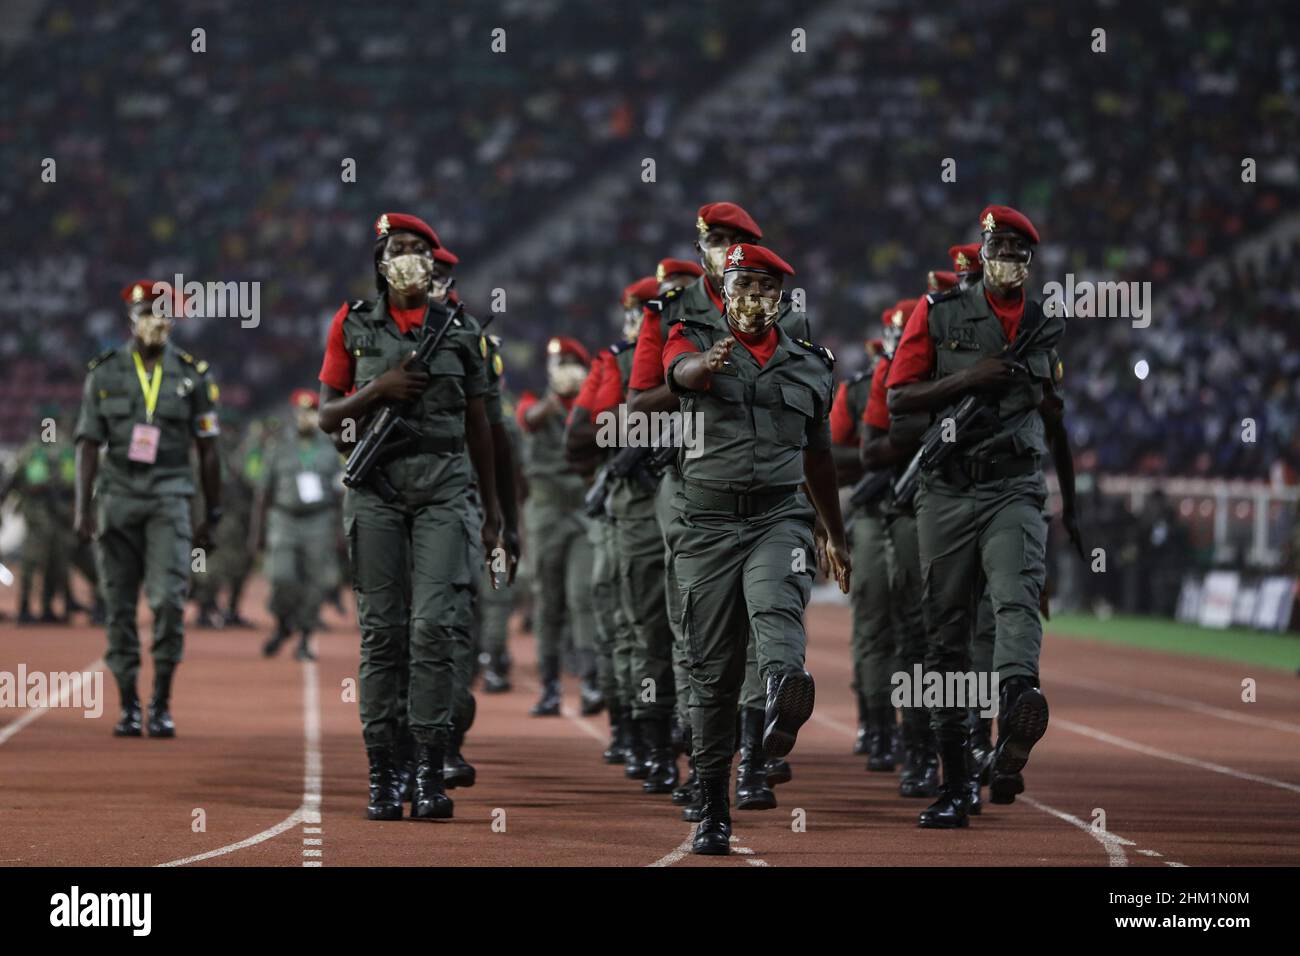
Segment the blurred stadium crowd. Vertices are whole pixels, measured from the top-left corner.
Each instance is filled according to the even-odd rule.
[[[1300,51],[1277,40],[1292,11],[1266,0],[1043,6],[998,0],[920,12],[909,2],[811,4],[796,13],[783,0],[629,5],[587,0],[353,6],[284,0],[262,7],[223,0],[158,5],[132,0],[42,5],[25,36],[3,50],[8,76],[39,63],[41,82],[5,83],[0,91],[0,209],[7,224],[0,267],[2,445],[30,439],[42,408],[76,403],[87,358],[126,337],[115,290],[143,275],[261,282],[261,327],[240,330],[233,319],[194,320],[177,339],[213,365],[231,418],[280,407],[291,387],[315,382],[327,322],[341,300],[370,294],[370,227],[378,210],[402,208],[425,216],[462,260],[462,296],[481,313],[497,286],[510,296],[494,330],[508,339],[508,373],[515,388],[540,384],[539,349],[551,334],[571,334],[596,347],[616,337],[617,295],[663,256],[690,256],[696,206],[720,198],[743,202],[798,273],[819,341],[837,351],[844,376],[859,368],[882,306],[921,292],[927,270],[947,268],[947,246],[977,238],[976,212],[991,201],[1023,208],[1043,231],[1034,279],[1113,278],[1152,282],[1157,307],[1146,330],[1121,319],[1077,319],[1064,351],[1071,434],[1080,470],[1259,478],[1300,469],[1297,245],[1277,247],[1266,264],[1202,289],[1194,280],[1200,267],[1297,209]],[[1225,441],[1247,416],[1259,422],[1257,442]],[[576,213],[585,190],[600,181],[606,201]],[[806,54],[791,52],[791,29],[809,26]],[[1258,183],[1242,183],[1242,157],[1258,160]],[[57,182],[41,182],[39,161],[57,159]],[[342,158],[357,160],[357,183],[340,181]],[[957,182],[939,181],[943,158],[957,159]],[[206,28],[206,53],[190,52],[193,28]],[[1090,52],[1094,27],[1106,28],[1106,53]],[[505,53],[490,49],[495,27],[507,29]],[[655,158],[655,182],[642,182],[643,158]],[[1152,369],[1142,382],[1131,371],[1139,357]],[[546,237],[511,256],[524,234]]]

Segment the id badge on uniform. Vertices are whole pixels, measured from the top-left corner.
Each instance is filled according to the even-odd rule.
[[[148,464],[155,463],[160,442],[161,432],[160,428],[150,424],[138,423],[133,426],[127,457],[130,461]]]
[[[321,501],[324,496],[323,487],[319,473],[305,471],[297,473],[296,478],[297,489],[299,500],[304,504],[313,504]]]

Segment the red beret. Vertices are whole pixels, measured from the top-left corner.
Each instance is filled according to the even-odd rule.
[[[1016,210],[1008,206],[990,205],[984,209],[980,216],[980,232],[985,233],[1003,230],[1013,230],[1022,234],[1036,244],[1040,241],[1038,232],[1028,218]]]
[[[702,234],[710,226],[719,225],[738,229],[748,234],[757,240],[762,238],[762,232],[758,225],[741,206],[729,202],[717,202],[702,205],[697,212],[697,228]]]
[[[570,354],[581,360],[584,365],[590,365],[590,354],[579,341],[571,337],[565,336],[557,336],[550,339],[547,346],[548,355]]]
[[[435,261],[441,262],[453,267],[459,262],[459,258],[450,251],[444,247],[436,246],[433,251],[433,257]]]
[[[703,275],[703,269],[698,263],[688,260],[665,258],[658,263],[655,277],[657,281],[662,281],[668,276],[678,274],[688,274],[696,277]]]
[[[953,261],[955,272],[959,274],[964,273],[978,272],[982,271],[982,264],[980,258],[981,243],[971,243],[951,246],[947,253]]]
[[[297,408],[306,408],[317,409],[319,406],[319,396],[317,392],[309,389],[300,388],[295,390],[291,393],[290,400],[291,405]]]
[[[644,277],[629,285],[623,291],[623,303],[624,307],[630,307],[633,301],[644,302],[657,297],[659,288],[659,282],[654,276]]]
[[[906,299],[899,301],[892,306],[884,310],[882,314],[882,324],[887,327],[891,326],[900,328],[904,326],[917,305],[918,299]]]
[[[736,270],[755,270],[778,274],[795,275],[792,267],[771,250],[765,247],[744,243],[737,243],[728,248],[726,259],[727,264],[724,273]]]
[[[436,250],[441,244],[439,238],[432,228],[420,218],[412,215],[397,213],[384,213],[379,216],[375,223],[376,241],[383,240],[392,232],[405,231],[419,235],[428,240]]]
[[[940,292],[955,287],[958,281],[956,272],[933,270],[928,273],[927,282],[927,292]]]
[[[160,295],[153,292],[155,284],[164,284],[162,280],[140,279],[123,288],[120,293],[122,300],[129,305],[141,302],[151,302]],[[165,283],[169,289],[171,283]]]

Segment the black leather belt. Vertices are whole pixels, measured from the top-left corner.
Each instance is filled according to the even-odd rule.
[[[457,437],[421,435],[410,450],[415,453],[436,454],[458,454],[464,451],[466,446],[464,439]]]
[[[188,448],[165,450],[160,449],[154,462],[150,463],[138,462],[129,459],[125,450],[118,452],[113,452],[110,456],[117,465],[131,469],[147,469],[155,467],[166,468],[176,468],[188,466],[190,461]]]
[[[1029,474],[1039,470],[1039,460],[1036,455],[1023,456],[988,460],[971,458],[949,460],[942,470],[943,477],[952,484],[986,483]]]
[[[684,495],[690,503],[704,510],[728,513],[741,517],[750,517],[766,513],[791,498],[799,489],[798,485],[777,486],[758,493],[739,494],[711,489],[696,482],[684,481],[682,486]]]

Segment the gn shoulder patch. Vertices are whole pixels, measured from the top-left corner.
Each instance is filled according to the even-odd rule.
[[[833,369],[835,360],[832,352],[828,349],[804,339],[795,339],[794,341],[806,350],[822,359],[828,367]]]
[[[92,371],[105,361],[116,353],[116,348],[109,348],[91,360],[87,364],[87,368]]]

